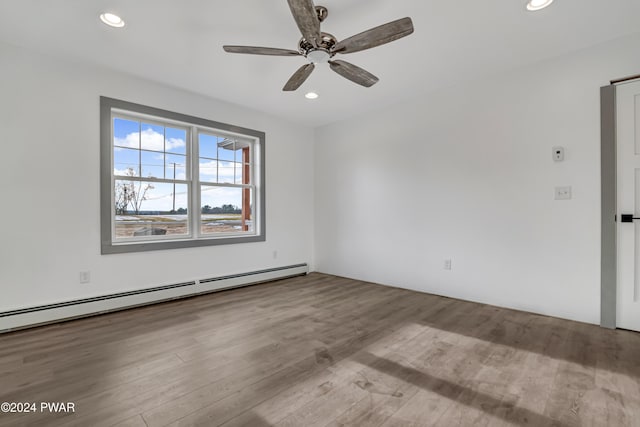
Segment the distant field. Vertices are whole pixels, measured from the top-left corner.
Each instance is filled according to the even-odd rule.
[[[187,215],[117,215],[115,229],[117,237],[133,237],[135,232],[146,227],[160,228],[166,230],[166,235],[186,235],[188,231],[187,228]],[[241,214],[202,214],[202,233],[218,233],[241,232]]]

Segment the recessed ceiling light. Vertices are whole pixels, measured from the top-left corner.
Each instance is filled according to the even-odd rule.
[[[540,10],[547,7],[548,6],[554,1],[552,0],[530,0],[526,6],[527,10],[531,11],[535,11]]]
[[[104,13],[100,15],[100,17],[101,21],[107,25],[113,27],[119,28],[124,27],[125,23],[122,18],[114,14],[110,13]]]
[[[319,95],[317,93],[313,92],[309,92],[305,94],[305,97],[308,99],[315,99],[319,97]]]

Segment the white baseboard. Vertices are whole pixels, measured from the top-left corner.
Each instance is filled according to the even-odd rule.
[[[66,320],[120,310],[138,306],[145,305],[206,293],[280,279],[294,276],[308,274],[308,264],[298,264],[290,266],[280,267],[239,274],[208,278],[152,288],[63,302],[8,311],[0,313],[0,333]]]

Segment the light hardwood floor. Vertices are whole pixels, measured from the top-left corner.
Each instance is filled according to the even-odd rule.
[[[297,426],[488,426],[511,425],[548,426],[640,426],[640,334],[622,330],[612,331],[589,325],[315,273],[305,276],[44,327],[0,335],[0,402],[74,402],[75,414],[0,414],[1,426],[193,426]]]

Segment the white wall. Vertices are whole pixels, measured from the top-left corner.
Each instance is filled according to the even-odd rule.
[[[258,112],[114,72],[78,63],[55,59],[0,43],[0,127],[2,158],[0,170],[0,189],[2,204],[0,211],[0,311],[240,272],[313,261],[313,170],[308,160],[313,153],[313,131]],[[116,98],[266,132],[267,242],[258,243],[116,255],[100,255],[99,161],[99,95]],[[91,284],[79,285],[79,271],[91,271]],[[273,250],[278,250],[278,259],[273,258]]]
[[[486,80],[451,88],[408,102],[316,130],[316,267],[319,271],[428,292],[584,321],[598,324],[600,297],[600,241],[599,88],[614,78],[637,74],[640,69],[640,36],[636,35]],[[554,201],[554,186],[573,186],[573,200]],[[566,147],[566,161],[554,164],[550,153],[556,144]],[[443,270],[443,259],[452,258],[452,271]]]
[[[48,57],[0,43],[0,126],[2,141],[0,232],[0,311],[207,277],[304,262],[323,272],[596,323],[599,319],[599,88],[611,78],[638,73],[640,36],[634,36],[487,80],[453,88],[315,130],[315,151],[313,131],[258,112],[97,67]],[[108,96],[267,132],[267,242],[262,243],[100,256],[99,161],[99,95]],[[573,185],[573,201],[553,201],[553,187],[559,185]],[[565,145],[567,161],[558,165],[551,161],[551,146]],[[78,272],[90,269],[92,281],[87,285],[79,284]],[[453,260],[451,272],[441,268],[445,257]]]

